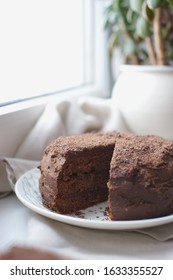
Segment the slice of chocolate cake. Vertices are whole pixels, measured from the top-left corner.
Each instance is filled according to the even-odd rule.
[[[129,135],[124,138],[117,138],[110,168],[110,178],[108,183],[109,195],[109,208],[110,218],[113,220],[129,220],[151,218],[159,217],[173,213],[173,143],[156,136],[137,136]]]
[[[42,196],[43,204],[47,207],[55,211],[62,213],[69,213],[86,208],[100,202],[107,200],[108,194],[107,183],[109,175],[110,162],[112,156],[116,138],[121,137],[119,133],[113,132],[115,133],[88,133],[80,135],[64,137],[64,136],[58,138],[54,141],[46,148],[40,167],[41,172],[40,185],[40,189]]]

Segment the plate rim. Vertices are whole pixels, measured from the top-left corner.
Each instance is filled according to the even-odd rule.
[[[83,218],[66,215],[54,212],[42,205],[44,207],[42,208],[37,205],[35,205],[24,198],[21,194],[20,187],[21,189],[21,183],[28,175],[32,175],[37,172],[39,177],[40,173],[40,170],[36,167],[28,171],[23,174],[17,181],[15,185],[15,192],[17,197],[22,203],[24,205],[31,210],[39,214],[55,221],[61,222],[67,224],[79,227],[95,229],[108,230],[136,230],[144,228],[149,228],[159,226],[173,222],[173,214],[161,217],[155,218],[138,220],[118,221],[101,221],[91,220]]]

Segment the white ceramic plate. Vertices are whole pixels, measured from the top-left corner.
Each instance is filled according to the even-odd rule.
[[[107,214],[107,202],[101,203],[89,208],[76,212],[78,213],[67,215],[63,215],[52,211],[44,207],[42,203],[41,196],[39,189],[38,178],[39,180],[40,173],[39,169],[36,168],[29,171],[22,176],[17,182],[15,187],[15,191],[18,198],[23,204],[35,212],[52,219],[65,223],[81,227],[98,229],[109,230],[128,230],[144,228],[156,226],[168,223],[173,222],[173,215],[158,218],[141,220],[127,221],[111,221]]]

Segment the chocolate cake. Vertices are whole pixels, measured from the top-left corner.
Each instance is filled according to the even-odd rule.
[[[40,189],[44,205],[52,210],[62,213],[71,213],[88,207],[103,201],[108,200],[110,220],[130,220],[152,218],[168,215],[173,213],[173,143],[156,136],[137,136],[129,134],[114,133],[88,133],[76,136],[59,137],[55,140],[46,148],[40,167],[41,172],[40,183]]]
[[[173,213],[173,143],[156,136],[136,136],[130,135],[125,138],[117,138],[115,147],[110,167],[110,178],[108,183],[109,195],[109,208],[110,218],[113,220],[129,220],[151,218],[163,216]]]
[[[64,137],[66,136],[59,137],[46,148],[40,167],[41,172],[40,185],[40,189],[42,196],[43,204],[47,207],[55,211],[62,213],[69,213],[86,208],[100,202],[107,200],[108,194],[107,183],[109,175],[109,170],[111,158],[112,156],[116,138],[121,137],[119,133],[114,132],[112,133],[90,133],[74,136]]]

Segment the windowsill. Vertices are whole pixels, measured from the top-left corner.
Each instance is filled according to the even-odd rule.
[[[43,96],[24,101],[18,102],[0,107],[0,116],[12,113],[30,108],[38,106],[43,106],[47,104],[49,102],[53,102],[57,100],[57,99],[62,100],[63,100],[74,97],[85,96],[91,96],[107,98],[108,94],[105,90],[105,92],[98,87],[96,86],[90,85],[92,86],[87,86],[74,89],[67,91],[52,94]]]

